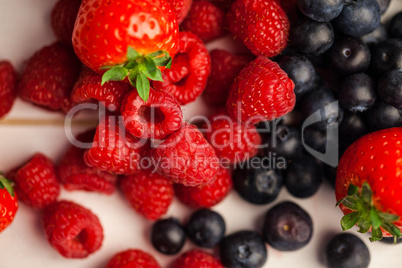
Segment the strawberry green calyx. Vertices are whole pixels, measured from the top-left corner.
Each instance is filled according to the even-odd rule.
[[[391,234],[394,238],[394,244],[401,235],[401,231],[393,222],[397,221],[400,217],[396,215],[379,211],[373,204],[372,192],[371,188],[367,182],[364,182],[359,193],[359,187],[352,184],[349,185],[347,196],[337,202],[336,206],[342,204],[349,209],[353,211],[345,216],[341,219],[341,224],[343,231],[347,230],[356,225],[359,227],[358,233],[366,233],[371,229],[371,233],[370,242],[381,240],[383,237],[381,228]]]
[[[114,66],[105,66],[100,69],[109,69],[102,75],[102,85],[108,81],[123,81],[127,76],[132,86],[136,88],[140,97],[145,101],[147,101],[149,96],[150,86],[149,79],[163,82],[161,70],[157,67],[164,67],[169,68],[171,67],[172,59],[168,52],[160,50],[146,55],[141,54],[131,47],[128,47],[127,54],[127,61],[121,64]]]
[[[11,182],[4,177],[3,174],[0,173],[0,189],[6,189],[6,190],[13,198],[15,195],[15,193],[13,187],[11,186]]]

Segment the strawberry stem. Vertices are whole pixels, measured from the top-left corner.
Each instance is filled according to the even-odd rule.
[[[9,194],[13,197],[15,196],[15,193],[13,187],[11,185],[11,181],[10,181],[4,177],[2,173],[0,173],[0,189],[6,189]]]

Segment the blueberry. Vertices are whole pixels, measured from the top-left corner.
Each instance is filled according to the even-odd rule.
[[[266,246],[262,238],[258,233],[251,231],[239,231],[228,236],[223,239],[220,246],[220,254],[222,263],[225,267],[236,268],[257,268],[262,267],[265,263],[267,259],[267,251]]]
[[[348,143],[352,143],[361,137],[368,133],[368,127],[365,121],[363,116],[361,114],[345,113],[344,117],[341,124],[340,123],[339,132],[339,138],[343,141],[347,142]]]
[[[318,130],[313,127],[309,126],[304,129],[304,145],[310,147],[316,151],[323,153],[325,153],[326,150],[327,136],[325,132]]]
[[[388,8],[391,1],[392,0],[376,0],[379,6],[380,10],[380,14],[384,14]]]
[[[185,242],[186,236],[185,231],[183,227],[178,220],[173,218],[168,218],[170,219],[165,219],[159,220],[153,224],[151,232],[151,242],[155,249],[164,254],[169,255],[173,255],[179,252],[182,248]]]
[[[368,47],[365,43],[359,39],[354,37],[343,36],[336,40],[331,48],[328,52],[328,58],[330,65],[336,72],[340,74],[345,75],[363,72],[369,68],[371,55],[370,51]]]
[[[287,201],[278,204],[271,208],[265,215],[262,232],[264,240],[271,246],[281,251],[293,251],[301,248],[308,244],[311,239],[313,231],[313,224],[310,215],[300,207],[292,202]]]
[[[366,121],[370,128],[374,130],[377,130],[389,128],[402,126],[402,111],[397,109],[391,105],[381,102],[377,102],[372,108],[368,110],[365,114]]]
[[[378,83],[377,90],[379,95],[383,102],[390,104],[396,108],[402,111],[402,69],[398,69],[396,70],[390,71],[384,74],[380,79]]]
[[[394,237],[384,237],[380,240],[379,241],[384,243],[387,244],[394,245]],[[396,242],[398,244],[402,243],[402,238],[398,238]]]
[[[376,0],[360,0],[356,1],[347,1],[347,3],[338,17],[333,20],[333,24],[336,29],[342,33],[355,37],[359,37],[369,33],[373,31],[377,28],[380,23],[380,18],[381,18],[379,5]]]
[[[367,247],[361,239],[354,235],[347,233],[343,233],[337,235],[331,239],[326,248],[325,254],[326,256],[328,268],[365,268],[369,266],[370,260],[370,255],[369,251]]]
[[[308,54],[319,55],[323,53],[329,49],[332,45],[334,40],[334,34],[332,26],[330,23],[320,22],[315,21],[302,16],[295,24],[291,29],[289,38],[291,46],[300,52]]]
[[[335,189],[335,185],[337,172],[337,169],[338,168],[327,165],[324,165],[323,171],[324,173],[324,177],[327,182]]]
[[[369,75],[362,73],[354,74],[347,77],[342,81],[340,88],[339,97],[339,101],[343,108],[349,111],[354,112],[362,112],[373,106],[375,104],[377,96],[376,91],[376,87],[373,79]]]
[[[269,156],[260,158],[259,157],[255,157],[237,166],[233,173],[233,179],[234,189],[239,193],[242,198],[251,203],[256,204],[267,204],[275,200],[281,190],[283,183],[283,177],[282,170],[276,166],[278,160],[285,165],[287,165],[283,157],[276,157],[276,153]]]
[[[398,13],[392,18],[388,27],[389,33],[390,36],[396,38],[402,39],[402,11]]]
[[[187,234],[191,241],[195,244],[200,247],[211,248],[219,244],[224,236],[226,228],[225,222],[221,215],[214,211],[205,208],[197,211],[193,213],[189,221],[186,226]]]
[[[376,45],[373,49],[372,53],[371,66],[371,70],[373,74],[379,77],[386,72],[391,70],[398,69],[402,69],[402,39],[388,39],[381,42]]]
[[[275,132],[268,136],[265,141],[269,147],[264,151],[267,156],[270,152],[275,152],[279,155],[291,158],[301,156],[303,148],[302,146],[300,132],[298,129],[285,125],[280,125],[273,129]]]
[[[344,6],[344,0],[319,0],[321,1],[313,0],[298,0],[297,5],[300,11],[307,17],[313,20],[323,22],[328,22],[336,18],[341,12]]]
[[[382,24],[380,24],[374,31],[360,37],[361,40],[371,49],[377,44],[382,41],[386,40],[388,37],[386,29],[384,25]]]

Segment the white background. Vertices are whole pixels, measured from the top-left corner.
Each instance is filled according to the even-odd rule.
[[[47,243],[41,226],[40,213],[22,204],[12,225],[0,234],[0,268],[82,268],[103,267],[115,253],[130,248],[138,248],[149,252],[166,268],[177,256],[167,257],[155,251],[149,243],[149,231],[152,223],[144,219],[133,211],[118,192],[111,196],[82,192],[67,192],[63,190],[59,198],[72,200],[90,209],[99,217],[104,229],[105,238],[101,250],[83,260],[64,259]],[[23,69],[24,61],[43,46],[52,43],[55,39],[50,26],[50,12],[56,0],[0,0],[0,59],[10,59],[19,72]],[[282,200],[292,200],[307,210],[313,219],[314,231],[312,241],[305,247],[295,252],[280,252],[268,247],[268,261],[264,267],[301,267],[312,268],[325,267],[322,251],[331,236],[342,231],[339,223],[342,213],[335,206],[334,192],[329,185],[324,184],[315,196],[306,200],[293,199],[284,188],[274,204]],[[42,152],[57,161],[68,146],[62,126],[4,126],[0,122],[0,170],[7,171],[23,162],[36,152]],[[243,229],[259,230],[264,213],[273,205],[255,206],[242,201],[236,193],[232,192],[227,199],[213,209],[222,214],[226,221],[228,234]],[[402,245],[394,246],[378,242],[370,243],[367,236],[353,232],[361,237],[368,246],[371,253],[371,267],[386,266],[392,268],[402,267]],[[57,113],[49,113],[17,100],[11,112],[5,119],[37,118],[48,119],[62,119],[62,115]],[[185,207],[175,200],[166,216],[174,216],[184,221],[191,215],[191,210]],[[186,118],[196,114],[204,113],[206,109],[198,102],[184,108]],[[402,1],[394,0],[388,12],[387,17],[402,9]],[[188,240],[183,251],[195,247]],[[209,45],[210,48],[222,46],[219,41]]]

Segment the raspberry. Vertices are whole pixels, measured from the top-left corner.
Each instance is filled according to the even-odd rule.
[[[121,110],[125,125],[128,131],[134,136],[140,138],[146,138],[163,139],[168,135],[177,131],[181,127],[183,119],[183,115],[179,104],[174,97],[169,94],[164,92],[160,92],[150,89],[149,97],[146,102],[143,101],[136,90],[131,91],[125,98]]]
[[[195,186],[207,184],[211,182],[218,171],[219,161],[213,149],[205,139],[200,131],[195,126],[185,123],[179,131],[170,136],[157,147],[150,151],[153,163],[155,164],[159,173],[170,179],[175,183],[179,183],[188,186]]]
[[[253,123],[257,123],[261,121],[269,121],[283,116],[293,110],[295,104],[294,83],[290,80],[285,72],[279,67],[277,63],[273,62],[265,57],[259,56],[257,59],[249,63],[239,74],[232,85],[226,107],[230,115],[242,122]]]
[[[176,16],[178,24],[181,24],[187,15],[190,10],[193,0],[167,0],[167,1],[171,6]]]
[[[230,7],[234,0],[209,0],[209,2],[213,3],[213,4],[221,9],[226,13],[230,8]]]
[[[232,5],[227,17],[230,29],[237,37],[241,39],[248,48],[257,56],[264,55],[268,57],[272,57],[277,55],[286,47],[289,31],[289,22],[285,13],[277,0],[257,0],[253,1],[245,0],[236,0]]]
[[[216,205],[222,201],[229,193],[231,190],[233,185],[230,172],[227,168],[220,167],[215,177],[214,181],[202,187],[190,187],[179,184],[175,184],[174,187],[175,193],[178,199],[183,203],[191,207],[196,208],[200,208],[204,207],[208,208]]]
[[[191,7],[190,11],[181,26],[184,31],[188,31],[194,33],[198,37],[204,42],[208,42],[212,40],[220,37],[224,35],[225,31],[226,20],[224,11],[219,8],[210,2],[205,0],[200,0],[194,2]]]
[[[46,237],[51,246],[57,250],[61,255],[67,258],[84,258],[98,250],[101,247],[103,239],[103,229],[99,221],[98,217],[89,210],[80,205],[70,201],[64,201],[64,200],[53,204],[44,210],[42,221]]]
[[[15,182],[15,191],[17,192],[19,200],[36,209],[42,209],[55,202],[59,195],[60,191],[60,187],[55,172],[54,165],[51,160],[41,153],[37,153],[24,164],[10,172],[7,177],[11,180]]]
[[[142,170],[133,175],[123,177],[120,182],[120,186],[124,195],[132,207],[142,215],[151,220],[156,220],[166,213],[172,201],[174,195],[174,191],[172,186],[170,180],[159,174],[153,173],[149,170]]]
[[[223,268],[225,267],[221,264],[220,260],[207,253],[200,250],[192,250],[183,254],[177,259],[176,260],[173,265],[172,268],[190,268],[188,267],[195,268]]]
[[[101,83],[102,77],[98,74],[87,67],[84,66],[82,69],[78,79],[74,85],[72,95],[72,100],[77,103],[87,102],[92,99],[98,100],[106,107],[110,110],[114,111],[120,108],[124,95],[130,90],[130,86],[127,83],[114,81],[110,81],[102,86]]]
[[[58,0],[58,1],[53,8],[51,15],[51,24],[53,31],[58,39],[68,44],[72,44],[72,34],[75,22],[81,2],[81,0]]]
[[[108,263],[105,268],[131,268],[129,267],[138,268],[160,268],[160,266],[154,258],[149,254],[141,250],[135,249],[130,249],[122,252],[117,253]]]
[[[0,61],[0,118],[7,114],[11,109],[13,105],[14,101],[16,97],[16,90],[18,79],[17,74],[12,65],[9,61],[3,60],[5,61]]]
[[[57,170],[60,182],[64,184],[64,188],[70,191],[77,190],[93,191],[111,195],[115,190],[115,183],[118,177],[110,172],[102,171],[94,167],[90,167],[86,165],[83,158],[84,158],[85,149],[71,145],[70,147],[63,157],[58,166]],[[94,131],[89,131],[80,135],[76,138],[81,142],[92,142],[94,135]]]
[[[213,106],[224,106],[227,100],[229,93],[230,88],[235,78],[245,65],[253,59],[249,56],[243,55],[239,55],[233,54],[224,50],[217,49],[210,52],[211,60],[211,73],[208,79],[207,85],[203,93],[203,96],[207,103]]]
[[[73,50],[62,43],[58,42],[43,48],[34,54],[29,60],[23,73],[19,87],[19,94],[22,99],[50,110],[58,110],[62,109],[66,112],[71,106],[70,96],[74,83],[78,76],[80,68],[80,62],[76,57]]]
[[[183,105],[194,101],[202,92],[205,88],[211,69],[211,62],[209,54],[205,46],[201,40],[192,33],[188,32],[180,32],[179,35],[180,41],[177,55],[173,60],[171,69],[166,69],[163,74],[163,82],[155,81],[153,82],[154,88],[168,93],[172,95]]]

